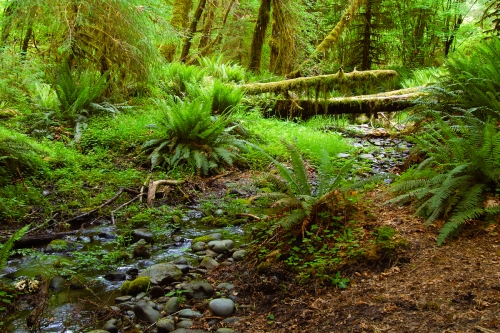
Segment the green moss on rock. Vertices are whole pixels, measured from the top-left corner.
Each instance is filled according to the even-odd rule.
[[[139,277],[132,281],[125,281],[122,285],[120,289],[122,295],[128,295],[135,296],[140,293],[142,292],[146,292],[148,289],[150,285],[150,277],[146,277],[142,276],[144,277]]]

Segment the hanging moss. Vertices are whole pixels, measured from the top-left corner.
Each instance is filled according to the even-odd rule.
[[[161,54],[167,61],[168,62],[173,62],[175,56],[176,50],[176,45],[173,43],[169,43],[167,44],[161,44],[161,47],[160,45],[159,50]]]

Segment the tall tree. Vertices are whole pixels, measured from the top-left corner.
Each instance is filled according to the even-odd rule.
[[[248,69],[255,72],[260,72],[262,54],[262,50],[270,18],[271,4],[271,0],[261,0],[261,3],[259,9],[257,21],[254,31],[252,41],[250,52],[250,57]]]
[[[289,0],[273,0],[272,5],[272,36],[269,43],[271,52],[270,55],[270,71],[276,74],[283,75],[289,72],[293,69],[293,62],[296,54],[295,43],[296,32],[293,26],[299,19],[292,9],[293,1]]]

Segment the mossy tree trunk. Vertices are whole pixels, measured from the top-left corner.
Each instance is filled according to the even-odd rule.
[[[286,75],[289,78],[296,78],[301,76],[301,69],[307,67],[318,59],[324,57],[329,51],[337,42],[345,28],[350,24],[358,10],[364,2],[364,0],[352,0],[352,1],[349,7],[344,13],[344,14],[340,20],[333,29],[315,49],[308,59],[305,60],[298,68],[298,69]]]
[[[254,31],[252,41],[250,53],[250,59],[248,69],[254,72],[260,72],[262,52],[263,47],[267,29],[270,20],[271,0],[261,0],[261,4],[259,10],[257,21]]]
[[[293,26],[298,21],[298,17],[293,12],[293,1],[287,0],[273,0],[272,5],[272,16],[273,20],[272,27],[272,36],[270,42],[269,41],[271,51],[270,58],[270,71],[279,75],[283,75],[291,71],[296,52],[295,45],[295,30]]]
[[[193,37],[196,32],[197,26],[200,19],[203,13],[206,4],[206,0],[200,0],[200,1],[197,7],[192,20],[185,40],[180,58],[180,61],[185,62],[187,59],[191,46]]]

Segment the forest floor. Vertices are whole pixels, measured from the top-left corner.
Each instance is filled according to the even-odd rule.
[[[377,215],[366,222],[375,226],[390,225],[409,243],[393,260],[382,262],[364,262],[352,263],[342,269],[342,275],[352,280],[347,290],[342,290],[333,286],[327,287],[318,282],[298,283],[293,272],[281,265],[276,264],[263,274],[257,274],[255,266],[248,263],[240,266],[225,267],[213,272],[210,279],[233,283],[243,306],[238,309],[239,320],[234,326],[237,332],[311,332],[489,332],[500,332],[500,226],[496,224],[487,228],[478,224],[466,225],[460,236],[439,247],[435,244],[440,226],[425,227],[423,221],[414,217],[408,207],[381,206],[388,198],[387,189],[376,189],[368,194],[365,201],[370,203],[368,208]]]

